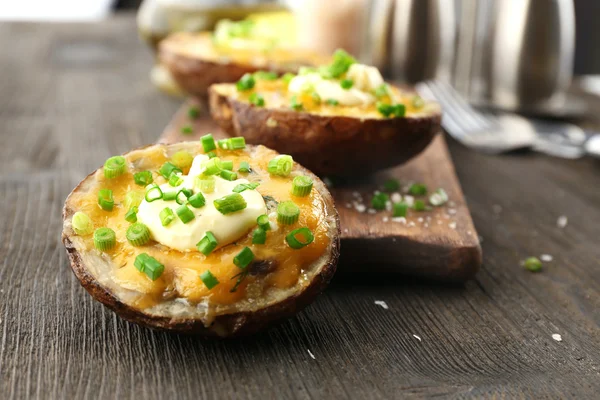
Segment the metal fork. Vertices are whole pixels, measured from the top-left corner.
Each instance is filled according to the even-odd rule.
[[[417,84],[416,88],[420,95],[427,99],[438,101],[443,109],[442,126],[453,137],[468,147],[473,147],[489,153],[500,153],[517,149],[531,147],[536,139],[535,134],[529,129],[521,129],[523,122],[520,117],[508,115],[495,115],[491,113],[476,110],[449,84],[438,81],[428,81]]]

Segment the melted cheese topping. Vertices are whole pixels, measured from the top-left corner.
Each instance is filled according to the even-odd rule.
[[[392,104],[402,103],[406,108],[405,118],[427,117],[432,114],[441,112],[439,105],[434,102],[423,101],[422,106],[416,107],[412,101],[418,96],[414,92],[402,90],[392,85],[388,85],[388,94],[373,101],[361,101],[367,96],[375,98],[370,94],[362,91],[354,92],[342,89],[338,80],[324,80],[320,78],[313,78],[312,74],[296,76],[288,84],[281,79],[275,80],[265,80],[257,79],[253,90],[237,91],[235,84],[221,84],[213,85],[214,89],[224,95],[243,102],[249,102],[250,96],[254,93],[260,94],[265,100],[265,107],[273,109],[284,109],[291,110],[292,97],[302,104],[302,111],[325,116],[346,116],[367,119],[386,119],[377,109],[377,102]],[[337,86],[336,93],[343,91],[342,96],[337,98],[339,105],[332,105],[327,102],[331,95],[325,91],[332,85]],[[312,80],[329,82],[326,88],[320,87],[320,91],[316,91],[320,98],[315,99],[312,93],[315,88],[310,85]],[[265,125],[277,124],[269,119]],[[351,96],[355,93],[360,102]]]
[[[252,244],[251,227],[233,242],[214,251],[208,257],[197,251],[181,251],[153,241],[143,247],[134,247],[126,240],[125,233],[130,224],[124,218],[127,211],[122,203],[127,192],[133,190],[144,192],[144,188],[136,185],[133,180],[133,173],[146,170],[152,170],[155,183],[161,185],[166,182],[156,171],[171,157],[164,147],[157,146],[134,152],[125,155],[129,165],[128,172],[114,179],[106,180],[101,169],[94,174],[95,184],[90,191],[73,193],[68,200],[68,205],[72,210],[85,212],[93,221],[95,228],[106,226],[114,230],[117,238],[117,245],[102,256],[110,258],[114,267],[112,279],[121,287],[140,293],[132,306],[142,309],[152,307],[167,299],[181,298],[192,304],[198,304],[210,300],[210,304],[223,305],[233,304],[243,300],[254,301],[261,298],[272,289],[287,289],[305,280],[304,269],[322,256],[330,245],[330,226],[324,200],[315,188],[308,197],[300,198],[291,195],[291,184],[294,177],[300,173],[295,170],[287,178],[268,175],[267,164],[277,153],[259,145],[251,155],[245,150],[239,151],[217,150],[217,155],[223,160],[232,160],[236,171],[241,161],[249,162],[253,172],[243,175],[247,181],[261,183],[255,191],[266,199],[267,212],[274,224],[275,202],[291,200],[300,207],[300,216],[297,223],[287,226],[278,226],[276,230],[268,231],[266,243],[262,245]],[[236,275],[241,271],[233,264],[233,259],[246,245],[255,253],[255,262],[264,261],[269,268],[256,268],[245,278],[234,293],[230,292],[236,283]],[[161,277],[154,281],[136,269],[133,263],[137,255],[144,252],[155,258],[166,267]],[[290,231],[304,226],[309,228],[315,236],[314,242],[299,250],[290,249],[284,238]],[[97,192],[102,188],[112,189],[115,202],[114,210],[109,212],[102,210],[97,203]],[[212,289],[208,289],[198,277],[207,269],[221,282]],[[95,251],[92,235],[81,237],[84,248],[80,251]],[[195,152],[190,151],[195,157],[202,152],[200,144]]]
[[[203,193],[206,201],[205,205],[199,208],[189,207],[196,217],[185,225],[178,217],[167,226],[163,226],[160,219],[160,212],[165,208],[170,208],[175,215],[178,204],[174,201],[157,200],[149,203],[145,200],[140,204],[137,216],[139,221],[147,225],[154,239],[158,242],[170,248],[182,251],[195,251],[197,243],[205,236],[207,231],[212,232],[221,247],[231,243],[243,236],[248,230],[256,225],[256,219],[267,211],[265,203],[260,193],[255,190],[246,190],[240,193],[247,203],[247,207],[240,211],[225,215],[219,212],[213,205],[214,200],[230,194],[237,185],[243,183],[248,183],[248,179],[240,179],[233,181],[228,181],[217,176],[215,180],[215,188],[213,193]],[[183,181],[178,187],[173,187],[166,183],[159,186],[163,192],[172,191],[177,192],[184,188],[194,189],[194,178],[203,172],[202,163],[210,159],[205,155],[197,155],[194,160],[188,176],[182,176]]]

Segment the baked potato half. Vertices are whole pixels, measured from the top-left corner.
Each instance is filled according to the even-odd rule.
[[[402,89],[384,82],[376,68],[358,64],[350,55],[338,50],[331,65],[317,69],[304,67],[297,76],[288,75],[275,79],[266,79],[256,75],[246,75],[235,84],[215,84],[209,88],[209,102],[212,117],[227,134],[234,136],[244,136],[249,143],[260,143],[290,155],[319,175],[347,175],[368,174],[377,170],[401,164],[423,151],[440,129],[441,109],[437,103],[424,101],[414,91]]]
[[[174,33],[159,43],[158,54],[160,63],[166,67],[180,87],[192,95],[206,99],[208,89],[211,84],[225,82],[235,82],[246,73],[251,73],[261,70],[266,70],[280,74],[288,72],[297,72],[300,66],[326,64],[329,59],[309,50],[291,47],[278,41],[272,37],[266,37],[253,33],[252,21],[232,22],[224,19],[217,26],[215,32],[188,33],[184,32]]]
[[[290,164],[289,156],[282,156],[263,146],[240,146],[240,141],[223,140],[206,156],[207,135],[202,141],[144,147],[107,160],[105,166],[88,175],[69,195],[64,205],[62,238],[74,273],[88,293],[126,320],[152,328],[208,336],[229,337],[254,333],[283,318],[294,315],[314,300],[329,282],[335,271],[339,253],[339,218],[330,194],[319,178],[297,163]]]

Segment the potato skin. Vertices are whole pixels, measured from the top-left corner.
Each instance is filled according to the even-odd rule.
[[[80,283],[92,297],[100,302],[126,320],[140,325],[159,330],[196,335],[207,337],[235,337],[249,335],[265,329],[276,322],[294,315],[310,304],[325,289],[335,272],[339,258],[340,240],[340,228],[339,217],[332,197],[321,180],[305,168],[298,166],[299,170],[304,174],[312,177],[315,182],[315,186],[323,197],[327,211],[335,217],[336,230],[332,232],[330,251],[326,261],[319,272],[304,290],[262,309],[227,314],[217,315],[210,326],[205,326],[202,320],[191,318],[174,318],[151,315],[124,303],[108,289],[99,283],[95,277],[88,272],[82,254],[75,248],[69,234],[63,230],[62,235],[62,241],[66,249],[71,268]],[[68,207],[68,197],[62,212],[63,221],[71,217],[76,211]],[[72,193],[78,191],[88,179],[93,179],[96,171],[94,171],[78,184]]]
[[[212,84],[219,83],[232,83],[238,81],[245,73],[252,73],[262,70],[271,71],[281,75],[287,72],[296,72],[300,64],[286,68],[275,63],[267,67],[259,67],[247,64],[232,62],[219,62],[183,54],[177,52],[177,40],[182,40],[174,36],[174,38],[169,38],[159,44],[158,53],[159,62],[167,68],[178,85],[188,93],[193,96],[205,99],[208,95],[208,89]],[[203,45],[210,45],[210,40]]]
[[[366,175],[375,171],[404,163],[424,150],[440,130],[441,112],[422,117],[379,119],[342,116],[328,116],[282,109],[260,107],[225,96],[213,86],[209,90],[209,102],[212,117],[226,133],[232,136],[244,136],[247,142],[254,144],[261,143],[282,153],[289,154],[300,163],[320,176]]]

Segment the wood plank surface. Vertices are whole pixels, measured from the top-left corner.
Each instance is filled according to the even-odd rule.
[[[439,134],[426,150],[405,165],[387,170],[359,180],[333,183],[330,188],[340,215],[341,230],[341,262],[343,266],[338,273],[358,273],[370,270],[392,275],[410,275],[450,282],[460,282],[473,278],[481,264],[481,247],[443,136]],[[425,183],[432,190],[443,188],[451,199],[446,205],[423,212],[410,211],[404,220],[393,220],[390,211],[375,212],[369,205],[375,191],[382,190],[383,184],[391,178],[398,179],[403,187],[397,193],[404,195],[411,182]],[[160,137],[159,142],[164,143],[199,140],[201,136],[211,132],[216,138],[229,137],[211,120],[207,105],[188,99],[175,114]],[[193,106],[200,110],[200,116],[192,121],[187,111]],[[182,128],[190,128],[193,132],[182,133]]]
[[[382,278],[376,274],[354,277],[336,276],[329,289],[307,310],[264,334],[237,341],[204,341],[196,338],[152,331],[125,322],[90,298],[71,273],[60,239],[62,202],[78,181],[110,156],[155,140],[180,104],[155,91],[147,78],[153,55],[138,41],[133,14],[94,24],[0,24],[0,136],[0,392],[1,399],[142,399],[272,399],[382,399],[443,397],[474,398],[597,398],[600,391],[600,207],[600,165],[597,160],[560,160],[536,154],[490,156],[476,153],[449,140],[449,148],[477,229],[483,240],[484,263],[474,280],[462,285],[445,285],[405,278]],[[553,255],[540,274],[527,273],[519,264],[526,256],[542,254]],[[556,220],[564,214],[569,223],[561,229]],[[561,334],[562,341],[553,340],[552,334]],[[388,309],[373,303],[384,300]]]

